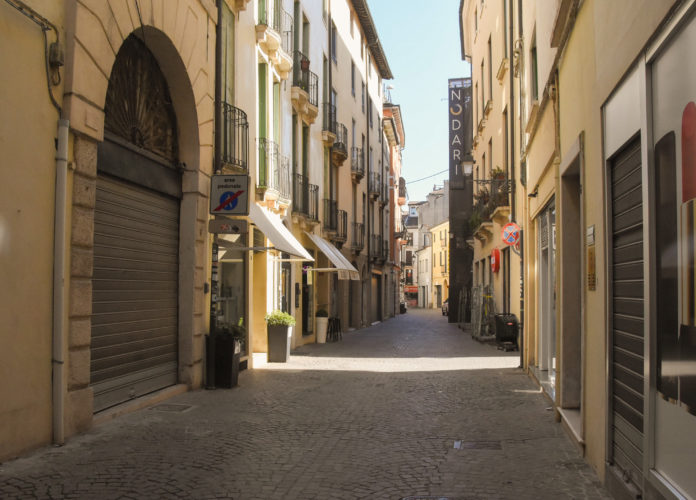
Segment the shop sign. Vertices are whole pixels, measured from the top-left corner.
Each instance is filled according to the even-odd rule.
[[[491,270],[495,273],[499,272],[500,268],[500,250],[496,248],[491,251]]]
[[[248,231],[248,224],[246,220],[240,219],[235,219],[220,218],[209,220],[208,229],[209,233],[224,234],[246,234]]]
[[[249,179],[249,175],[213,175],[211,179],[210,202],[210,214],[217,215],[249,215],[249,198],[248,193]]]

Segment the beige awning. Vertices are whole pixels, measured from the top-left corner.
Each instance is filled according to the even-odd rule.
[[[310,239],[312,240],[319,250],[321,250],[335,267],[333,268],[318,268],[311,269],[315,272],[327,271],[334,272],[338,272],[339,279],[360,280],[359,272],[337,248],[329,242],[319,236],[306,232]]]
[[[252,222],[260,229],[273,245],[274,249],[288,254],[296,258],[290,260],[312,261],[314,260],[304,247],[293,235],[288,228],[283,225],[279,216],[272,213],[266,209],[252,202],[250,205],[250,211],[249,216]]]

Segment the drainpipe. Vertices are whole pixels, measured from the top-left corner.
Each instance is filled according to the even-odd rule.
[[[214,90],[215,96],[214,149],[214,168],[215,172],[221,171],[222,161],[222,126],[223,120],[222,97],[222,54],[223,50],[222,43],[223,6],[222,4],[223,0],[217,0],[217,19],[215,49],[215,88]]]
[[[514,57],[515,40],[514,35],[514,0],[509,0],[509,5],[508,10],[510,18],[508,44],[509,42],[509,54],[511,61],[509,72],[510,100],[510,121],[509,125],[510,147],[510,162],[511,178],[515,183],[515,117],[514,84],[514,72],[512,66],[512,60]],[[520,368],[524,368],[524,255],[523,242],[520,243],[520,317],[518,322],[520,342]],[[523,36],[522,0],[517,0],[518,31],[520,41]],[[511,219],[516,222],[516,186],[511,191]],[[508,271],[508,293],[512,293],[511,286],[511,273]],[[518,96],[520,100],[517,106],[521,105],[521,90],[522,80],[520,77],[520,91]],[[523,115],[520,111],[520,119]],[[522,123],[520,120],[520,126],[522,129]]]
[[[64,355],[63,344],[64,340],[65,268],[65,243],[67,184],[68,142],[69,120],[59,119],[56,162],[55,212],[54,227],[54,265],[53,288],[53,330],[52,363],[53,435],[53,444],[62,445],[65,439],[64,430]]]

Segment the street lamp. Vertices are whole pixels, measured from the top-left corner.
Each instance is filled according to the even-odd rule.
[[[468,177],[472,176],[473,170],[473,166],[475,161],[471,153],[467,152],[464,156],[463,160],[460,163],[462,170],[463,174]]]

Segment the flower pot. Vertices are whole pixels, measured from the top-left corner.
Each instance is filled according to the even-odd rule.
[[[326,342],[326,338],[328,325],[328,317],[316,317],[316,331],[317,329],[316,337],[316,342],[322,344]]]
[[[268,347],[268,362],[287,362],[290,354],[290,343],[292,328],[291,326],[279,325],[267,325]]]

